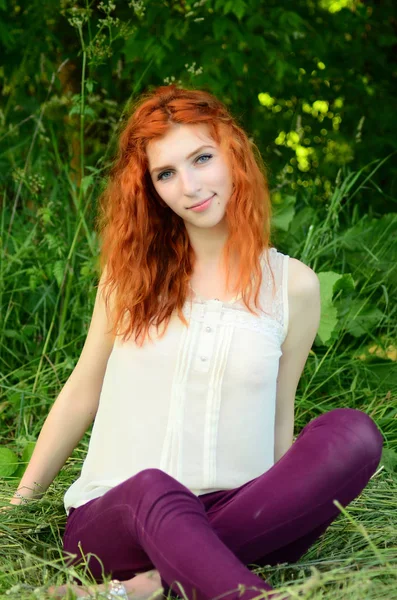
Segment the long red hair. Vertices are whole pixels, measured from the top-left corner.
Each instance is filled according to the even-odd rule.
[[[189,291],[189,282],[195,263],[195,257],[183,220],[164,203],[154,188],[148,169],[147,144],[164,136],[174,124],[206,124],[210,135],[224,154],[233,177],[233,192],[226,206],[226,218],[229,236],[223,251],[223,264],[229,288],[230,257],[238,254],[240,262],[235,292],[242,292],[242,299],[249,312],[255,314],[250,305],[252,294],[257,308],[262,275],[260,256],[265,250],[265,258],[270,269],[269,260],[271,207],[265,166],[259,151],[218,99],[206,91],[184,89],[173,85],[161,86],[140,96],[122,127],[119,138],[117,155],[110,172],[106,188],[100,197],[97,224],[101,243],[100,268],[104,275],[105,302],[108,311],[112,295],[112,333],[125,341],[134,334],[136,343],[141,347],[147,335],[151,339],[149,329],[164,322],[163,336],[175,309],[184,325],[189,326],[182,312]],[[254,278],[257,283],[252,287]]]

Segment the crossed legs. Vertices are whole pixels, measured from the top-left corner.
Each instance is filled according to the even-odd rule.
[[[306,425],[289,451],[267,472],[238,488],[197,497],[186,487],[159,469],[146,469],[128,479],[105,494],[75,510],[65,532],[64,550],[79,555],[78,541],[84,553],[95,553],[103,562],[104,572],[121,579],[155,568],[159,571],[166,593],[169,589],[181,596],[180,585],[189,599],[206,600],[222,596],[222,600],[249,599],[273,588],[250,570],[248,564],[272,564],[297,561],[338,515],[339,511],[332,501],[336,498],[344,507],[360,494],[379,464],[382,447],[382,437],[374,422],[362,411],[346,408],[338,408],[321,415]],[[92,556],[88,565],[98,582],[103,576],[99,562]]]

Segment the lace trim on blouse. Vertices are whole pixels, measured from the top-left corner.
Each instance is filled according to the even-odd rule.
[[[242,293],[227,303],[217,299],[205,299],[192,289],[192,299],[187,301],[184,311],[186,318],[191,318],[197,322],[202,322],[207,308],[210,303],[216,302],[222,304],[220,323],[227,323],[234,322],[236,327],[248,329],[265,334],[273,333],[281,343],[285,340],[284,323],[285,315],[284,304],[286,297],[283,288],[286,284],[283,275],[283,263],[284,255],[278,253],[274,247],[269,249],[269,261],[275,278],[276,291],[273,297],[273,281],[266,262],[263,257],[261,260],[263,265],[263,278],[259,298],[259,304],[262,310],[253,306],[253,310],[258,313],[258,316],[251,314],[241,300]]]

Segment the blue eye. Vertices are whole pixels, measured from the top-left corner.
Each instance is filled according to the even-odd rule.
[[[207,157],[210,158],[214,155],[210,154],[202,154],[204,155],[200,155],[197,159],[198,160],[203,157]],[[207,162],[209,161],[204,161]]]
[[[210,154],[202,154],[196,159],[196,163],[199,159],[206,157],[209,159],[214,155]],[[167,173],[169,173],[172,171],[164,171],[158,175],[157,180],[159,180],[163,181],[163,175]],[[169,179],[170,178],[166,178],[165,180]],[[205,161],[203,162],[207,162],[209,161]],[[200,164],[202,164],[201,162]]]

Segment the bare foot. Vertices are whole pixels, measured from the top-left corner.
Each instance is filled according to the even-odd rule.
[[[162,596],[164,591],[161,582],[160,573],[156,570],[152,570],[147,572],[142,573],[127,581],[124,584],[126,588],[128,596],[133,599],[142,600],[146,600],[150,598],[154,600]]]
[[[147,572],[139,574],[131,579],[121,582],[126,589],[128,597],[132,600],[146,600],[150,599],[155,600],[163,596],[163,589],[161,583],[160,575],[157,570],[152,570]],[[110,584],[103,584],[92,586],[87,588],[77,585],[68,584],[57,587],[53,585],[48,591],[51,599],[63,598],[67,594],[70,589],[78,597],[86,597],[90,595],[94,597],[96,593],[107,590]]]

